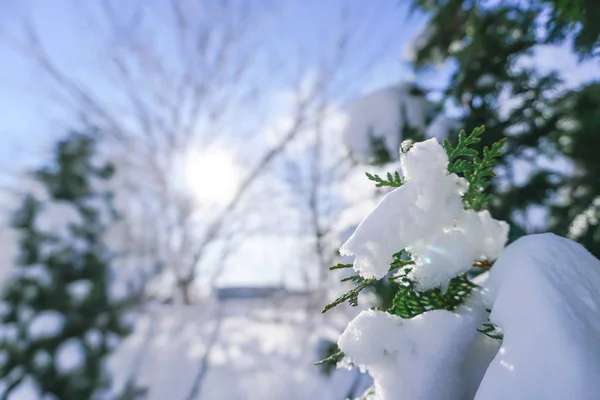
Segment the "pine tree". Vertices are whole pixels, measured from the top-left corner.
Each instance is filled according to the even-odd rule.
[[[564,41],[569,35],[573,35],[573,48],[581,58],[593,57],[600,55],[600,24],[597,23],[600,19],[600,3],[595,0],[541,0],[545,3],[549,5],[549,16],[545,25],[548,32],[548,42],[553,43]]]
[[[111,194],[99,186],[114,174],[111,164],[97,165],[94,139],[86,134],[73,133],[56,145],[53,162],[34,173],[34,179],[44,187],[44,196],[29,193],[14,215],[13,226],[20,234],[19,251],[12,277],[4,284],[2,310],[0,318],[4,333],[0,339],[1,352],[0,365],[0,398],[5,399],[21,384],[33,385],[40,395],[63,400],[106,398],[110,380],[104,365],[107,356],[130,330],[123,318],[129,302],[111,296],[110,253],[102,240],[107,228],[116,215],[111,203]],[[47,230],[41,220],[50,217],[57,222],[57,229]],[[54,211],[57,205],[70,211],[67,219],[64,215],[43,215]]]

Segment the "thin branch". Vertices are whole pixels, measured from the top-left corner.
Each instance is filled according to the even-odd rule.
[[[104,106],[85,89],[75,82],[75,80],[67,77],[53,62],[45,50],[33,25],[29,22],[24,22],[24,29],[28,39],[28,45],[20,48],[32,56],[43,70],[57,83],[61,86],[70,94],[72,98],[88,106],[93,112],[107,123],[110,128],[109,131],[119,140],[125,141],[125,132],[123,128]]]

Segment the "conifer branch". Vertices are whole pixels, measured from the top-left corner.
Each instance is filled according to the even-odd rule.
[[[343,351],[339,351],[321,360],[314,363],[314,365],[321,365],[333,363],[337,364],[338,362],[342,360],[345,355]]]
[[[358,296],[362,290],[363,290],[377,282],[377,279],[370,279],[364,278],[359,275],[352,275],[341,279],[341,282],[353,282],[359,285],[348,292],[340,296],[332,302],[326,305],[322,311],[324,313],[334,307],[346,301],[348,301],[351,306],[358,306]],[[390,273],[406,266],[414,264],[414,261],[407,259],[402,259],[406,252],[402,251],[394,254],[394,259],[388,271]],[[352,264],[338,264],[329,268],[331,270],[354,267]],[[392,280],[393,276],[388,279]]]
[[[341,269],[352,268],[353,266],[353,264],[343,264],[339,263],[333,266],[329,267],[329,270],[336,270]]]
[[[396,170],[395,174],[387,173],[387,179],[382,179],[379,175],[375,174],[365,173],[368,179],[376,183],[375,186],[378,187],[398,187],[402,186],[403,182],[399,174]]]
[[[486,260],[482,261],[474,262],[473,267],[478,268],[487,269],[491,269],[491,268],[493,265],[494,264],[489,261]]]
[[[409,319],[430,310],[445,310],[452,311],[462,304],[471,293],[476,286],[464,274],[454,278],[450,282],[446,292],[439,288],[425,291],[416,291],[415,284],[408,276],[413,268],[404,268],[400,273],[392,278],[400,284],[398,291],[393,301],[393,306],[386,311],[405,319]]]
[[[366,279],[359,276],[355,275],[352,280],[359,284],[355,288],[340,296],[332,302],[328,304],[323,308],[322,313],[326,312],[332,308],[346,301],[348,301],[351,306],[358,306],[358,296],[362,290],[373,284],[377,279]]]
[[[482,324],[482,328],[476,329],[480,332],[493,339],[500,340],[504,339],[503,338],[503,334],[500,328],[493,324],[489,319],[489,313],[492,311],[489,309],[485,309],[488,313],[488,318],[486,322]]]
[[[484,323],[482,328],[476,329],[480,332],[493,339],[499,340],[503,340],[503,335],[501,331],[500,331],[498,327],[491,323]]]
[[[485,126],[480,126],[467,135],[464,129],[460,131],[457,145],[454,148],[447,139],[444,141],[443,146],[447,153],[449,158],[449,163],[448,172],[456,174],[463,177],[467,180],[469,187],[463,198],[465,205],[476,211],[480,211],[491,199],[490,195],[485,193],[495,175],[493,171],[499,157],[502,155],[501,150],[506,141],[505,137],[492,145],[491,149],[486,146],[483,150],[483,158],[479,158],[479,153],[473,147],[481,141],[481,135],[485,130]]]

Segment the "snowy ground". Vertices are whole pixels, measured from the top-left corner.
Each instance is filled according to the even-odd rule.
[[[184,308],[173,306],[158,306],[137,320],[135,332],[126,340],[109,363],[116,388],[124,384],[132,371],[136,371],[138,383],[149,388],[148,400],[210,399],[265,400],[295,399],[328,400],[343,399],[357,377],[358,371],[336,370],[330,378],[325,376],[313,364],[319,357],[317,350],[319,341],[326,337],[335,339],[343,326],[342,316],[336,329],[318,315],[306,320],[304,311],[299,307],[288,306],[277,309],[271,304],[253,300],[226,301],[220,308],[222,317],[219,325],[218,308],[216,304]],[[190,397],[193,386],[203,368],[203,359],[207,368],[198,394]],[[219,328],[219,334],[215,335],[215,328]]]

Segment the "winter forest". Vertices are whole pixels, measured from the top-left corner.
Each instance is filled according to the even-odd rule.
[[[600,157],[600,67],[600,3],[594,0],[327,0],[54,0],[0,0],[0,400],[555,400],[600,398]]]

